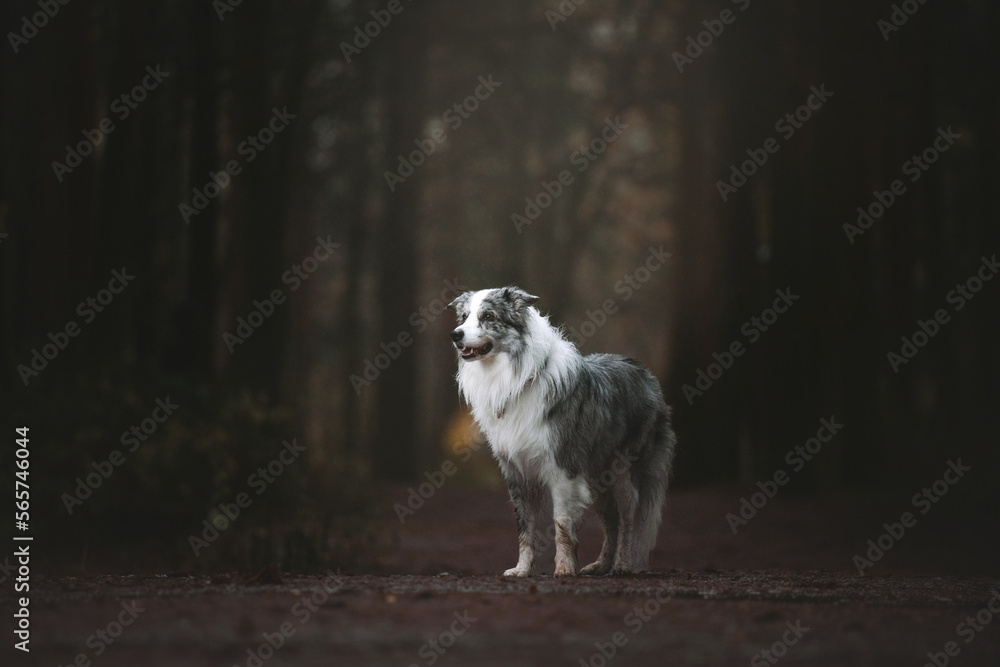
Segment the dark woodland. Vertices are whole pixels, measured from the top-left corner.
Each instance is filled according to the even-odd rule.
[[[781,501],[800,506],[782,534],[787,542],[820,516],[800,508],[835,507],[844,515],[844,549],[856,551],[955,460],[971,468],[935,516],[949,531],[912,570],[946,574],[968,552],[967,574],[996,574],[1000,408],[1000,199],[999,5],[978,0],[877,2],[574,0],[487,2],[392,0],[6,2],[0,105],[0,334],[3,470],[15,475],[15,427],[30,427],[32,517],[37,567],[54,576],[130,572],[254,572],[275,563],[284,571],[428,574],[459,567],[442,556],[419,565],[393,560],[399,503],[449,461],[460,461],[449,495],[427,500],[424,520],[474,520],[479,496],[503,502],[502,481],[457,392],[450,301],[464,290],[514,284],[526,289],[584,353],[611,352],[633,357],[655,373],[671,406],[679,443],[672,487],[695,498],[725,498],[685,539],[697,545],[699,529],[730,534],[724,515],[782,470],[791,475]],[[513,520],[476,547],[515,548]],[[803,455],[822,425],[841,425],[820,449]],[[239,519],[220,519],[242,492],[250,498]],[[732,568],[767,566],[748,554]],[[3,501],[14,504],[14,484],[4,484]],[[711,573],[724,560],[695,561]]]
[[[314,471],[409,482],[440,461],[447,433],[461,417],[447,332],[453,319],[439,308],[455,289],[517,284],[541,296],[540,307],[573,332],[584,352],[613,351],[637,358],[657,374],[674,409],[682,446],[676,484],[751,482],[768,473],[831,414],[845,425],[841,442],[794,481],[801,490],[908,487],[958,454],[996,466],[999,283],[986,282],[967,300],[952,293],[999,250],[997,197],[996,8],[982,3],[931,5],[883,39],[883,7],[869,3],[758,3],[638,2],[586,3],[558,21],[533,3],[410,3],[362,49],[356,32],[378,3],[271,3],[73,3],[4,60],[0,207],[5,412],[46,441],[44,487],[57,497],[162,396],[183,406],[134,466],[121,469],[122,485],[154,484],[173,500],[128,501],[124,488],[105,489],[88,512],[173,514],[210,508],[252,461],[287,436],[305,442]],[[88,324],[76,308],[124,266],[135,281]],[[19,370],[72,319],[82,332],[39,374]],[[225,339],[277,288],[287,297],[243,343]],[[891,360],[940,308],[951,316],[912,359]],[[777,289],[799,297],[771,328],[750,323],[774,302]],[[285,273],[314,252],[319,237],[338,245],[301,280]],[[934,163],[903,173],[904,164],[934,145],[940,131],[955,133]],[[68,171],[71,150],[109,118],[115,127]],[[245,144],[283,110],[292,116],[260,151]],[[577,153],[614,121],[626,125],[601,154]],[[147,77],[147,67],[168,73],[139,102],[119,100]],[[548,207],[531,209],[546,189],[566,169],[574,178]],[[739,183],[732,169],[756,155],[767,160],[723,197],[718,182]],[[804,123],[781,121],[809,101],[814,89],[830,93]],[[422,142],[435,148],[407,178],[392,179]],[[747,346],[717,380],[707,376],[736,340]],[[864,230],[857,209],[878,201],[896,200]],[[699,53],[692,39],[714,20],[725,31]],[[337,495],[335,480],[318,475],[304,496]],[[660,270],[642,272],[652,247],[671,254]],[[234,160],[242,166],[224,187],[212,189],[213,180]],[[10,3],[6,23],[16,26],[29,4]],[[486,96],[470,112],[453,111],[478,90]],[[401,349],[386,370],[374,368],[378,354]],[[906,192],[889,195],[897,178]],[[733,23],[716,20],[728,7]]]

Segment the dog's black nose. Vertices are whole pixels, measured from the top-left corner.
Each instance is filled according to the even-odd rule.
[[[464,336],[464,331],[461,329],[456,329],[452,331],[451,336],[452,340],[456,343],[460,342]]]

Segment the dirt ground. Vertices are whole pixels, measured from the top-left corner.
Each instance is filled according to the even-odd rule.
[[[1000,558],[995,519],[987,526],[961,512],[928,512],[861,577],[852,560],[904,510],[896,498],[885,503],[846,495],[821,499],[778,496],[734,536],[724,516],[738,510],[740,490],[673,491],[649,573],[621,578],[552,578],[552,549],[541,560],[543,575],[513,581],[497,575],[516,561],[516,537],[509,505],[504,493],[444,486],[401,525],[392,506],[406,501],[407,488],[388,490],[381,574],[301,574],[271,571],[208,576],[191,573],[123,574],[86,578],[38,576],[32,591],[32,651],[28,655],[3,647],[3,665],[248,665],[592,665],[881,665],[951,664],[961,666],[1000,665],[1000,617],[988,608],[1000,609]],[[590,516],[581,531],[581,563],[590,562],[600,547],[600,529]],[[8,588],[0,599],[8,625],[13,601]]]

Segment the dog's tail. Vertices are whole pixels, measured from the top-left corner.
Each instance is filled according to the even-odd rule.
[[[633,566],[635,573],[648,569],[649,555],[654,547],[662,517],[662,512],[672,470],[672,465],[677,439],[670,423],[669,407],[657,421],[654,429],[652,446],[646,449],[639,466],[633,469],[639,471],[640,477],[637,481],[638,502],[633,549]]]

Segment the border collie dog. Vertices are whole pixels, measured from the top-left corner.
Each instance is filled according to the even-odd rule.
[[[458,385],[504,474],[514,508],[519,538],[518,564],[505,572],[506,576],[531,576],[535,563],[537,514],[545,493],[551,493],[556,533],[555,577],[576,575],[577,531],[585,509],[592,504],[603,525],[605,537],[599,558],[579,571],[586,575],[624,574],[645,569],[658,531],[676,443],[668,409],[656,378],[633,360],[610,354],[583,355],[532,305],[538,298],[514,287],[465,292],[451,303],[460,325],[450,334],[459,355]]]

